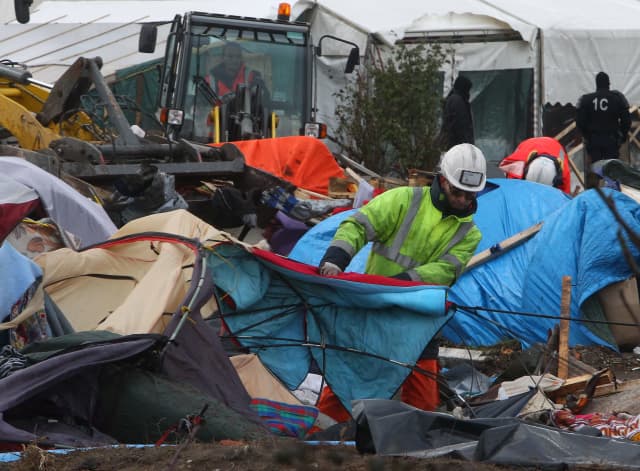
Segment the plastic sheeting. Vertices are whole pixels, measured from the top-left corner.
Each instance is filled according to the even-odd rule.
[[[233,143],[244,156],[247,165],[258,168],[292,183],[297,187],[326,195],[328,191],[329,180],[333,177],[345,177],[344,171],[337,163],[327,146],[319,139],[306,136],[289,136],[278,138],[237,141]]]
[[[541,425],[527,423],[515,418],[495,418],[458,420],[449,415],[425,412],[397,401],[367,400],[355,402],[354,409],[358,423],[357,448],[373,446],[378,455],[406,455],[420,457],[447,456],[472,461],[507,465],[532,466],[548,469],[565,469],[570,465],[604,465],[613,468],[640,469],[640,446],[634,442],[567,432]]]
[[[617,237],[617,224],[594,189],[586,192],[572,200],[559,190],[540,184],[519,180],[495,179],[490,181],[499,187],[480,196],[475,221],[483,235],[476,252],[481,252],[538,223],[544,222],[540,232],[523,244],[465,273],[449,290],[448,299],[458,305],[508,311],[518,311],[558,316],[560,309],[561,280],[563,276],[571,276],[573,281],[571,317],[581,318],[580,306],[593,294],[608,285],[628,278],[632,273],[623,256]],[[444,336],[452,340],[477,345],[491,345],[507,337],[518,338],[526,347],[538,341],[545,342],[548,329],[559,321],[552,319],[480,311],[482,318],[459,309],[454,317],[443,330]],[[333,216],[313,228],[301,238],[290,254],[291,258],[311,264],[318,264],[338,225],[350,213]],[[640,205],[621,193],[608,191],[619,212],[632,229],[640,232]],[[582,323],[572,323],[570,334],[570,345],[608,344]],[[365,247],[352,260],[346,271],[363,272],[369,248]],[[632,253],[638,259],[638,248],[633,248]]]
[[[633,273],[624,258],[617,236],[618,224],[594,189],[583,193],[544,218],[542,229],[532,239],[489,262],[472,269],[461,277],[451,289],[449,295],[450,301],[462,305],[559,316],[562,278],[570,275],[572,286],[570,314],[572,318],[581,318],[580,306],[593,294],[611,284],[628,278]],[[517,337],[527,346],[533,343],[546,341],[547,331],[557,324],[557,319],[485,312],[479,311],[482,318],[458,310],[454,320],[445,330],[445,335],[452,339],[478,345],[494,343],[505,337]],[[620,192],[607,191],[623,219],[636,232],[640,230],[640,205]],[[584,323],[573,322],[570,329],[569,345],[609,344],[589,329]],[[514,220],[524,217],[510,199],[504,201],[498,212],[509,214]],[[477,222],[487,239],[492,239],[486,227],[488,219],[478,214]],[[638,261],[639,249],[630,244],[633,257]],[[542,200],[542,195],[532,196],[531,207]],[[483,239],[480,249],[488,247]],[[528,211],[520,205],[521,213]]]

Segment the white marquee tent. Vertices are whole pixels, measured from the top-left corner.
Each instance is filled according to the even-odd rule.
[[[496,122],[528,121],[526,136],[541,133],[541,111],[544,104],[575,104],[581,94],[593,91],[595,74],[603,69],[610,75],[612,86],[625,94],[631,103],[640,103],[640,56],[636,51],[640,36],[640,0],[612,0],[605,3],[599,0],[451,0],[444,2],[437,0],[396,0],[392,2],[371,2],[363,0],[299,0],[294,6],[294,16],[302,14],[311,22],[316,39],[325,34],[332,34],[354,42],[363,50],[377,42],[377,52],[399,40],[445,42],[453,53],[445,71],[445,94],[459,72],[471,77],[474,84],[472,91],[474,110],[481,120]],[[327,41],[318,71],[321,77],[338,76],[346,48],[337,42]],[[332,95],[341,84],[322,79],[318,90],[319,118],[331,122],[333,100]],[[513,130],[513,135],[483,142],[481,133],[479,145],[495,159],[505,156],[519,140],[515,136],[523,131]],[[483,97],[493,81],[495,90]]]
[[[316,43],[325,33],[356,42],[364,52],[367,45],[378,44],[378,52],[398,40],[450,40],[451,62],[445,71],[445,94],[456,75],[463,73],[472,78],[474,109],[480,125],[479,143],[489,155],[499,158],[522,138],[541,133],[541,110],[545,103],[575,103],[579,95],[593,90],[595,74],[602,69],[610,75],[612,86],[623,92],[631,103],[640,103],[640,55],[634,51],[640,39],[640,0],[538,0],[534,2],[527,0],[396,0],[391,3],[356,0],[300,0],[293,5],[293,19],[307,10]],[[161,57],[168,28],[160,29],[156,54],[141,54],[137,52],[140,23],[169,21],[177,14],[194,11],[272,18],[276,16],[277,2],[242,0],[231,2],[195,0],[99,0],[78,1],[34,0],[30,24],[20,25],[11,16],[13,0],[0,0],[3,5],[0,29],[0,58],[26,64],[36,79],[52,83],[79,57],[103,57],[103,75],[108,77],[116,71]],[[331,124],[335,102],[333,92],[343,85],[340,80],[348,47],[336,41],[324,40],[322,57],[317,70],[318,119]],[[518,123],[505,135],[496,137],[490,128],[483,143],[482,122],[498,126],[502,123]]]
[[[107,0],[74,1],[36,0],[31,9],[30,21],[27,25],[17,23],[13,14],[13,0],[2,0],[4,22],[0,27],[0,59],[27,64],[35,79],[52,84],[79,57],[101,57],[103,61],[102,74],[108,77],[116,71],[160,57],[164,54],[165,42],[169,30],[168,26],[160,27],[158,34],[158,45],[154,54],[137,53],[139,28],[142,23],[171,21],[176,14],[194,11],[257,17],[275,18],[277,14],[277,4],[258,0],[239,0],[232,2],[217,0]]]

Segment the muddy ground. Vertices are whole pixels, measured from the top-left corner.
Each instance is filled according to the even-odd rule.
[[[64,455],[53,455],[34,448],[28,449],[21,461],[1,466],[0,470],[25,471],[41,470],[46,471],[153,471],[189,470],[232,471],[311,470],[380,471],[411,471],[415,470],[436,471],[501,471],[505,470],[532,471],[541,468],[503,466],[447,459],[422,459],[360,455],[354,447],[338,446],[311,446],[283,438],[263,442],[220,444],[194,444],[181,449],[175,447],[145,448],[139,449],[121,448],[75,452]],[[576,471],[621,469],[594,465],[559,468]]]
[[[305,445],[292,439],[274,438],[267,440],[246,443],[242,442],[224,441],[211,444],[195,443],[163,447],[131,448],[123,447],[77,451],[62,455],[44,452],[33,446],[28,447],[20,460],[10,463],[0,464],[0,470],[25,471],[29,470],[56,471],[113,471],[212,470],[255,471],[278,470],[347,470],[351,471],[466,470],[492,471],[505,470],[532,470],[541,468],[503,466],[446,459],[423,459],[382,457],[359,454],[355,448],[350,446],[319,446]],[[578,347],[570,352],[573,357],[596,369],[610,367],[618,380],[631,381],[640,379],[640,357],[631,352],[617,353],[605,348],[595,347]],[[593,400],[592,407],[603,406],[600,411],[625,410],[631,413],[640,414],[640,393],[626,392]],[[518,352],[517,346],[507,344],[490,349],[491,360],[483,367],[485,373],[498,373],[513,361]],[[557,468],[576,471],[589,470],[611,470],[620,468],[592,465]]]

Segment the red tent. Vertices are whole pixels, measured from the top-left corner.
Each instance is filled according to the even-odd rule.
[[[562,169],[563,185],[559,188],[566,193],[571,195],[570,171],[567,152],[560,142],[553,138],[549,137],[533,137],[525,140],[521,142],[513,153],[503,159],[499,164],[499,168],[506,173],[507,178],[523,179],[524,169],[529,158],[533,152],[555,158],[559,161]]]
[[[40,200],[38,195],[35,191],[16,181],[0,176],[0,244],[19,222],[33,210],[40,206]]]

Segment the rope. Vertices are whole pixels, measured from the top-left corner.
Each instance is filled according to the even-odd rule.
[[[616,325],[622,326],[637,327],[638,323],[631,323],[611,321],[593,320],[569,317],[565,317],[557,315],[545,314],[521,311],[514,311],[495,309],[479,306],[472,306],[454,305],[455,309],[468,312],[468,313],[477,315],[477,311],[483,311],[501,314],[519,315],[520,316],[542,318],[560,320],[568,320],[572,322],[577,322],[597,324]]]

